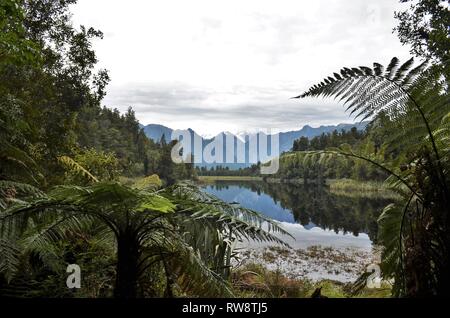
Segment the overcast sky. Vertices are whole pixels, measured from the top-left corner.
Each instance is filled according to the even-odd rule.
[[[406,7],[397,0],[295,0],[291,1],[209,0],[166,0],[162,1],[134,0],[81,0],[73,9],[75,23],[98,28],[104,32],[104,40],[94,42],[100,67],[108,69],[112,78],[104,105],[124,111],[132,105],[141,124],[156,123],[179,129],[192,128],[202,135],[210,136],[222,131],[236,132],[261,129],[274,131],[298,129],[307,124],[314,126],[354,121],[344,111],[342,106],[331,100],[306,99],[297,101],[289,99],[344,66],[372,65],[374,61],[387,64],[394,55],[403,60],[409,58],[408,47],[403,47],[391,29],[395,26],[394,11]]]

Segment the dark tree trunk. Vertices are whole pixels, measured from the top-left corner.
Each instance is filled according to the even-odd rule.
[[[139,249],[137,241],[138,240],[131,235],[125,234],[118,238],[118,256],[117,265],[116,284],[114,294],[116,298],[137,298],[138,265],[139,255]]]

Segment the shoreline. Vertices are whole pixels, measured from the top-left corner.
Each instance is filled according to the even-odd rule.
[[[361,275],[369,271],[367,265],[378,264],[381,260],[379,247],[375,247],[368,251],[361,250],[357,248],[340,248],[326,247],[317,245],[306,248],[295,249],[272,245],[264,247],[245,249],[239,253],[238,260],[233,263],[233,287],[240,297],[272,297],[311,298],[319,290],[324,297],[331,298],[387,298],[392,297],[392,282],[381,280],[378,286],[371,286],[366,283],[370,277],[365,278]],[[374,273],[372,267],[370,272]]]
[[[379,255],[375,251],[356,247],[335,247],[318,245],[314,245],[304,248],[289,248],[275,245],[246,248],[242,250],[240,263],[235,265],[239,267],[254,264],[260,265],[270,271],[275,271],[290,279],[305,280],[312,282],[318,282],[326,280],[334,281],[342,283],[351,283],[358,279],[359,276],[364,273],[369,265],[379,263]]]

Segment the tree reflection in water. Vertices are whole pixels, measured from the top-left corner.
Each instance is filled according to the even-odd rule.
[[[333,230],[337,233],[341,230],[345,233],[351,233],[356,236],[360,233],[367,233],[372,242],[376,243],[377,229],[377,219],[384,207],[390,203],[393,199],[386,199],[374,196],[369,193],[360,193],[349,195],[332,193],[326,185],[282,183],[271,183],[252,181],[217,181],[212,185],[206,186],[206,190],[226,200],[231,198],[221,195],[228,191],[236,191],[239,195],[237,200],[242,206],[251,208],[246,203],[252,198],[246,197],[246,193],[251,194],[247,189],[261,197],[263,193],[271,197],[274,202],[265,202],[258,212],[265,214],[277,204],[291,212],[295,221],[306,227],[312,223],[322,229]],[[276,215],[268,215],[277,220]]]

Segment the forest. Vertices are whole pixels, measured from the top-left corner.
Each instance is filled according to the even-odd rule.
[[[258,176],[262,163],[238,170],[218,167],[213,170],[197,167],[190,163],[173,163],[170,153],[176,142],[154,141],[146,137],[132,108],[123,113],[102,105],[110,79],[108,71],[96,68],[98,60],[92,42],[103,38],[103,32],[90,27],[73,25],[69,8],[77,0],[0,0],[0,297],[132,298],[141,297],[309,297],[314,289],[298,294],[286,292],[248,292],[236,278],[233,262],[240,257],[235,245],[247,239],[289,247],[283,239],[292,236],[280,223],[250,209],[223,201],[204,191],[196,184],[197,176]],[[304,137],[295,141],[291,151],[281,154],[278,174],[269,177],[280,181],[299,180],[326,184],[327,179],[345,179],[380,182],[396,195],[396,200],[383,207],[376,219],[363,215],[357,224],[351,214],[342,217],[342,221],[335,221],[332,208],[317,210],[312,216],[319,224],[337,231],[358,232],[360,227],[369,229],[369,235],[381,248],[381,271],[383,280],[392,282],[391,297],[448,296],[450,279],[450,113],[449,93],[450,62],[450,12],[437,1],[420,0],[408,10],[396,14],[398,25],[395,30],[401,42],[411,46],[412,59],[402,62],[395,57],[384,65],[344,67],[293,98],[332,98],[344,105],[349,114],[361,121],[371,120],[365,131],[337,131],[309,139]],[[313,202],[290,201],[283,189],[267,182],[264,190],[281,199],[282,203],[298,210],[315,208],[317,202],[327,200],[325,204],[345,205],[339,197],[319,197]],[[78,264],[83,272],[81,289],[66,288],[68,264]],[[299,211],[294,217],[307,224]],[[362,198],[356,205],[366,208]],[[266,273],[266,280],[272,279],[273,273]],[[375,214],[370,206],[366,214]]]
[[[319,180],[350,178],[356,180],[364,180],[369,181],[373,180],[380,181],[384,180],[388,176],[383,171],[363,161],[336,158],[326,164],[305,163],[301,154],[310,151],[321,151],[345,144],[350,146],[357,151],[382,151],[381,147],[384,139],[388,133],[382,130],[380,122],[374,122],[363,131],[358,131],[355,127],[348,131],[335,131],[308,139],[307,137],[301,137],[294,141],[291,151],[281,154],[280,159],[280,167],[278,173],[267,177],[274,178],[278,178],[285,181],[302,180],[307,183],[310,180],[316,182]],[[245,168],[233,169],[219,165],[215,167],[208,168],[204,167],[195,167],[197,176],[246,176],[265,177],[260,172],[261,163],[257,163]],[[378,121],[382,121],[382,115],[380,115]]]

